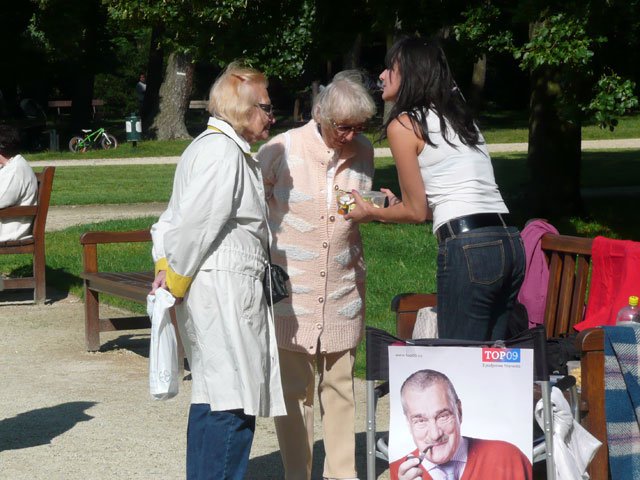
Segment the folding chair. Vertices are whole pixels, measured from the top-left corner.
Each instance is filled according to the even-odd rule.
[[[528,331],[516,338],[505,341],[491,342],[484,342],[444,339],[420,339],[404,340],[394,336],[385,331],[371,327],[366,327],[365,335],[366,347],[366,419],[367,480],[376,480],[375,471],[376,457],[388,461],[386,453],[376,449],[376,421],[375,414],[378,400],[389,392],[389,370],[388,347],[394,344],[401,344],[421,346],[483,346],[533,348],[534,352],[534,379],[541,384],[543,406],[545,455],[547,475],[547,480],[555,480],[555,468],[553,456],[553,439],[552,410],[550,398],[551,389],[546,358],[546,336],[544,327],[539,327]]]

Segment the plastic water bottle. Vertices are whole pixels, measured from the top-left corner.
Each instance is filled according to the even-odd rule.
[[[616,320],[616,325],[623,325],[628,324],[632,322],[640,323],[640,309],[638,305],[639,300],[637,296],[630,296],[628,305],[624,307],[618,312]]]

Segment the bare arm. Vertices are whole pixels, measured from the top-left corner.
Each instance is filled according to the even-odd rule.
[[[354,193],[357,207],[344,218],[358,222],[368,222],[373,220],[396,223],[420,223],[431,218],[427,205],[424,185],[420,171],[417,156],[424,146],[424,142],[416,136],[406,115],[402,115],[390,123],[387,129],[387,135],[397,170],[401,191],[402,201],[394,201],[395,195],[385,192],[390,198],[390,207],[383,209],[377,209],[363,201],[358,195]]]

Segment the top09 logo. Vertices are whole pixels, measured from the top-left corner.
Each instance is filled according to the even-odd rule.
[[[521,359],[521,354],[520,349],[489,348],[482,348],[482,363],[520,363]]]

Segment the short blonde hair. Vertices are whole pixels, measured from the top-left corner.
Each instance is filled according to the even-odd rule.
[[[267,87],[268,81],[264,74],[257,70],[247,66],[238,61],[234,61],[228,65],[216,80],[210,90],[208,110],[211,115],[227,122],[239,133],[245,130],[248,126],[252,111],[257,101],[255,91],[252,87],[256,85]]]
[[[356,70],[349,70],[337,73],[332,82],[317,95],[313,109],[313,119],[321,125],[327,125],[333,122],[340,123],[344,122],[363,123],[370,119],[376,112],[376,106],[371,96],[362,83],[362,74]]]

